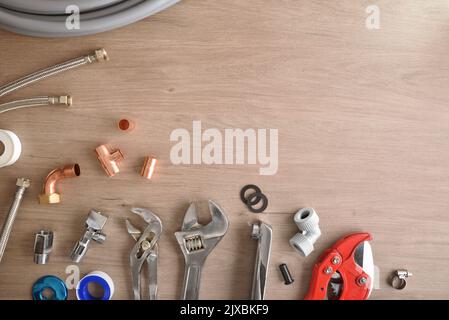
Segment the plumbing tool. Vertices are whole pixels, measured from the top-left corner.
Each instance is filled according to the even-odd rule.
[[[112,279],[107,273],[100,271],[93,271],[81,279],[78,283],[76,289],[76,295],[78,300],[111,300],[114,293],[115,289],[114,283]],[[89,285],[93,283],[97,284],[102,290],[101,296],[97,297],[93,295],[89,292]]]
[[[48,262],[50,253],[51,253],[53,245],[53,232],[51,231],[46,231],[42,230],[35,234],[34,253],[34,262],[37,264],[45,264]]]
[[[22,146],[20,140],[16,134],[8,130],[0,130],[0,148],[4,150],[0,150],[0,168],[12,165],[18,160],[21,154]]]
[[[266,288],[268,269],[271,251],[272,235],[272,227],[269,225],[260,221],[257,223],[253,224],[252,231],[252,238],[258,240],[258,244],[253,277],[251,299],[254,300],[264,300]]]
[[[30,186],[30,180],[25,178],[18,178],[16,184],[17,187],[14,199],[10,208],[6,219],[3,226],[0,238],[0,263],[2,259],[7,245],[7,244],[18,210],[22,202],[23,197],[26,189]]]
[[[147,263],[149,290],[149,300],[157,300],[157,275],[158,247],[157,242],[162,232],[162,224],[160,219],[153,213],[147,209],[139,208],[132,208],[131,212],[141,217],[147,224],[147,226],[143,232],[137,228],[127,219],[126,224],[128,233],[132,236],[136,243],[132,249],[130,255],[130,262],[132,274],[132,279],[134,298],[136,300],[142,300],[141,287],[142,267],[145,261]]]
[[[63,280],[55,276],[51,275],[47,275],[38,279],[33,285],[32,290],[32,294],[33,300],[67,300],[68,292],[67,288]]]
[[[396,270],[391,278],[391,279],[390,283],[392,287],[398,290],[402,290],[406,287],[407,283],[407,278],[412,276],[413,275],[412,273],[407,271],[408,270]]]
[[[72,251],[70,256],[73,262],[78,263],[80,262],[86,253],[91,240],[93,240],[101,244],[106,240],[106,235],[102,233],[102,230],[107,221],[108,217],[95,210],[91,210],[85,223],[86,227],[86,231],[81,238],[76,244]]]
[[[77,163],[73,165],[67,165],[62,168],[56,169],[50,172],[46,178],[44,183],[43,192],[39,197],[39,202],[42,204],[56,204],[61,202],[61,195],[57,192],[56,188],[56,184],[61,180],[71,178],[79,177],[81,173],[80,167]]]
[[[321,235],[321,231],[319,227],[319,218],[317,214],[313,208],[305,208],[300,210],[296,213],[294,217],[294,221],[299,228],[300,232],[296,234],[291,238],[289,242],[291,246],[299,252],[302,256],[307,257],[314,249],[314,244],[318,239]]]
[[[354,233],[343,238],[338,241],[330,248],[323,253],[314,267],[309,290],[305,298],[307,300],[322,300],[326,299],[333,300],[367,300],[373,288],[374,278],[374,265],[371,244],[367,241],[372,240],[372,236],[368,233]]]
[[[198,300],[199,294],[201,275],[201,271],[206,259],[210,253],[220,241],[227,232],[229,225],[228,219],[222,210],[213,201],[209,200],[208,202],[212,220],[206,225],[202,225],[198,223],[198,217],[195,204],[191,203],[185,214],[181,230],[175,233],[176,238],[184,255],[185,261],[185,270],[184,279],[181,297],[182,300]]]

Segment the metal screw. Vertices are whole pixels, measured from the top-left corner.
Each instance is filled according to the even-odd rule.
[[[332,259],[332,264],[336,265],[340,263],[340,261],[339,256],[338,258],[337,256]]]
[[[289,285],[293,283],[294,281],[294,279],[292,277],[286,264],[281,264],[279,267],[280,270],[282,274],[284,280],[285,285]]]
[[[367,283],[367,278],[365,277],[361,277],[361,279],[360,277],[358,281],[359,283],[359,284],[363,285]]]
[[[324,271],[324,273],[328,275],[332,273],[333,271],[332,267],[327,267]]]
[[[395,272],[397,276],[401,279],[402,279],[413,276],[413,274],[412,273],[407,271],[408,270],[398,270]]]

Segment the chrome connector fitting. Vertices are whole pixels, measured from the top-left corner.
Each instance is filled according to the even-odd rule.
[[[37,264],[45,264],[48,262],[50,253],[51,253],[53,246],[53,232],[51,231],[46,231],[42,230],[35,234],[34,253],[34,262]]]
[[[89,245],[92,240],[101,244],[106,240],[106,235],[102,233],[102,230],[107,221],[108,217],[95,210],[91,210],[85,223],[86,227],[86,231],[81,238],[77,243],[71,253],[70,257],[74,263],[79,263],[86,253]]]

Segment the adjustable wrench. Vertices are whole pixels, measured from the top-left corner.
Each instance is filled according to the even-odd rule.
[[[228,219],[224,213],[213,201],[209,200],[209,209],[213,220],[208,224],[204,226],[198,223],[198,218],[195,204],[192,203],[185,214],[181,232],[179,231],[174,233],[184,255],[185,261],[185,272],[181,300],[197,300],[199,297],[199,292],[202,268],[207,257],[227,232],[229,225]]]

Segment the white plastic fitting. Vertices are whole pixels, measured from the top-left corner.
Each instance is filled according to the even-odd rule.
[[[321,235],[321,231],[319,227],[319,219],[318,215],[313,208],[303,208],[296,213],[294,217],[294,221],[300,230],[301,231],[291,238],[289,242],[291,246],[299,252],[302,256],[307,257],[314,249],[314,244],[318,239]]]

